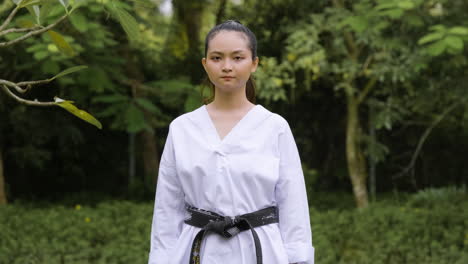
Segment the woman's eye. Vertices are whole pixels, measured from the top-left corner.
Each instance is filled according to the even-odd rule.
[[[217,61],[221,59],[221,57],[217,56],[210,58],[215,61]]]
[[[237,56],[233,59],[238,60],[244,59],[242,58],[244,57]]]

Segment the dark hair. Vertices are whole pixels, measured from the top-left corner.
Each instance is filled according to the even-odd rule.
[[[255,60],[257,56],[257,40],[255,34],[248,28],[236,20],[229,20],[217,25],[210,30],[207,35],[205,39],[205,50],[204,55],[207,56],[207,54],[209,43],[216,35],[222,31],[230,31],[241,32],[247,37],[248,41],[248,46],[252,54],[252,60]],[[247,98],[250,102],[255,103],[255,89],[256,85],[251,75],[247,81],[246,88],[246,94]],[[212,94],[205,102],[209,102],[213,101],[215,92],[215,88],[213,83],[206,77],[205,84],[211,88]]]

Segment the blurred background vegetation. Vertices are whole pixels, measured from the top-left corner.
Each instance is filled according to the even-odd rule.
[[[0,34],[0,79],[16,83],[49,78],[70,67],[86,64],[85,68],[36,87],[23,96],[26,100],[51,101],[54,96],[71,100],[101,121],[103,128],[99,130],[57,107],[34,107],[19,103],[1,89],[0,96],[0,203],[5,204],[0,211],[0,263],[25,263],[25,259],[34,259],[33,263],[142,263],[146,260],[147,242],[159,160],[169,123],[173,118],[202,105],[202,80],[206,77],[199,61],[203,56],[204,37],[211,27],[227,19],[238,19],[257,34],[260,66],[254,76],[258,86],[257,102],[285,117],[292,127],[300,152],[307,184],[318,263],[467,263],[468,227],[466,209],[468,174],[468,22],[465,18],[468,2],[464,0],[196,0],[191,1],[175,0],[25,0],[28,6],[19,10],[7,29],[49,25],[72,10],[53,30],[63,38],[59,42],[54,34],[41,34],[12,45],[1,45],[19,37],[23,33]],[[4,22],[19,1],[6,0],[0,6],[0,24]],[[50,234],[62,234],[48,238],[46,233],[32,232],[47,226]],[[79,247],[82,257],[69,253]],[[75,235],[77,240],[59,244]],[[118,224],[115,231],[103,227]],[[134,240],[116,242],[124,236]],[[369,209],[356,211],[355,207]]]

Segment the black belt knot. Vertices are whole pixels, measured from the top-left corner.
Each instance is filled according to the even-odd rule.
[[[201,228],[195,237],[192,246],[190,257],[189,264],[200,264],[200,255],[201,243],[204,237],[207,232],[213,232],[227,239],[232,237],[243,231],[251,230],[255,245],[257,264],[263,264],[261,245],[258,235],[254,228],[257,227],[273,223],[278,223],[277,207],[270,207],[251,213],[233,217],[227,216],[222,216],[213,212],[189,206],[187,206],[187,210],[190,215],[190,217],[184,221],[187,224]]]
[[[239,217],[233,217],[225,216],[223,219],[211,221],[202,228],[206,231],[211,231],[216,233],[226,238],[230,238],[236,235],[241,231],[240,228],[241,220]]]

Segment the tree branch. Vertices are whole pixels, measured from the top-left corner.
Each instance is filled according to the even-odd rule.
[[[0,80],[0,85],[6,85],[6,86],[15,88],[16,91],[22,94],[24,94],[30,90],[33,85],[48,83],[52,81],[48,79],[45,80],[29,81],[28,81],[16,83],[9,81],[1,79]],[[25,88],[21,88],[25,86],[27,87]]]
[[[378,78],[374,77],[372,79],[368,81],[364,89],[359,95],[358,100],[357,98],[358,104],[362,103],[362,102],[366,97],[371,90],[375,87],[375,82],[376,84],[377,79]]]
[[[11,97],[14,99],[18,102],[29,106],[43,106],[45,107],[54,106],[57,104],[54,102],[40,102],[36,100],[32,101],[33,100],[27,100],[20,97],[14,94],[6,85],[2,85],[3,90]]]
[[[33,85],[42,84],[51,82],[51,80],[48,79],[44,80],[30,81],[20,82],[15,85],[22,87],[22,86]]]
[[[24,94],[29,89],[24,89],[19,86],[18,84],[5,80],[0,79],[0,85],[7,86],[7,87],[11,87],[15,88],[16,91],[22,94]]]
[[[24,28],[12,28],[7,30],[1,31],[0,32],[0,36],[2,36],[11,33],[17,33],[31,31],[37,30],[42,28],[37,26],[36,27]]]
[[[136,88],[153,94],[157,94],[154,87],[143,84],[139,81],[130,79],[119,79],[118,81],[123,84],[131,87],[135,87]]]
[[[437,118],[434,121],[425,131],[419,141],[415,151],[414,152],[411,159],[410,163],[400,172],[396,174],[391,177],[392,179],[396,179],[401,177],[405,175],[411,170],[412,170],[416,162],[417,157],[418,157],[423,145],[432,131],[448,114],[450,112],[466,100],[462,100],[457,103],[454,104],[449,107]]]
[[[351,32],[347,31],[343,33],[345,41],[347,44],[347,48],[349,53],[349,57],[354,61],[357,62],[359,56],[362,49],[363,48],[357,45]],[[338,0],[332,0],[333,4],[335,8],[345,8],[342,2]]]
[[[35,35],[37,35],[49,30],[50,29],[58,24],[66,18],[67,18],[68,14],[66,14],[60,18],[52,24],[51,24],[46,27],[42,28],[39,30],[35,30],[28,33],[22,36],[10,41],[6,42],[0,42],[0,48],[2,47],[6,47],[17,43],[31,37]]]
[[[360,54],[361,48],[357,46],[354,40],[354,38],[352,34],[350,32],[346,31],[345,33],[344,31],[344,37],[348,47],[349,53],[350,58],[354,61],[357,62],[358,58]]]
[[[12,11],[4,22],[0,27],[0,32],[4,30],[9,24],[20,8],[20,5],[22,1],[21,0],[18,4]]]
[[[368,68],[372,61],[373,57],[373,55],[369,55],[366,60],[363,66],[362,72],[365,73],[365,72]]]
[[[349,81],[348,81],[344,83],[344,87],[345,93],[348,98],[350,98],[354,99],[355,97],[353,95],[353,84],[352,86],[353,81],[351,80]]]

